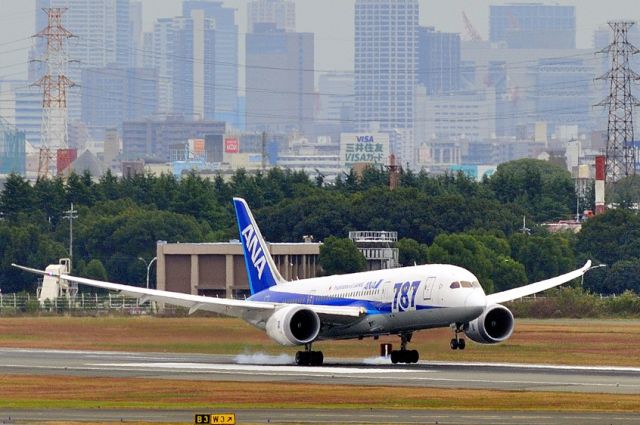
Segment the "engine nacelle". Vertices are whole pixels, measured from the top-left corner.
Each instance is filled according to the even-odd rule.
[[[465,333],[470,339],[478,343],[487,344],[492,344],[501,342],[509,338],[513,333],[515,322],[513,315],[508,308],[501,305],[492,305],[487,307],[479,317],[468,323],[464,326]]]
[[[319,317],[316,312],[298,305],[291,305],[279,309],[267,320],[266,327],[266,332],[269,337],[280,344],[289,346],[302,345],[313,341],[319,334],[321,323]]]

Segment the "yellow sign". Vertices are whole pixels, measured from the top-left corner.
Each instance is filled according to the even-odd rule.
[[[231,413],[224,414],[195,414],[194,424],[212,424],[231,425],[235,425],[236,421],[235,414]]]

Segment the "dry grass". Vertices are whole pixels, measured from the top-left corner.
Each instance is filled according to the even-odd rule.
[[[221,382],[141,379],[135,378],[100,378],[41,376],[6,375],[0,377],[0,408],[100,408],[213,409],[280,408],[377,408],[456,409],[462,406],[469,410],[496,409],[500,410],[601,411],[640,412],[640,397],[636,395],[472,390],[395,387],[391,392],[388,387],[376,386],[324,385],[314,384]]]
[[[294,353],[297,349],[282,347],[271,341],[264,333],[237,319],[192,317],[188,318],[122,317],[23,317],[19,318],[0,318],[0,347],[177,352],[232,354],[247,352],[282,353]],[[417,332],[410,347],[421,351],[421,358],[427,360],[447,360],[595,365],[640,366],[640,320],[522,320],[517,323],[513,337],[505,343],[497,345],[469,344],[465,351],[452,351],[447,347],[451,334],[449,328]],[[379,340],[319,342],[315,346],[331,357],[369,357],[377,355],[381,341],[398,344],[398,337],[383,337]]]

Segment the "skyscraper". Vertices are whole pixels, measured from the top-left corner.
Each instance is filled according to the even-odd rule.
[[[183,5],[183,17],[191,17],[194,11],[204,11],[204,18],[213,20],[215,32],[213,54],[214,77],[212,83],[212,87],[215,93],[213,106],[215,119],[225,121],[235,127],[239,126],[238,97],[238,27],[235,21],[236,9],[224,7],[222,1],[200,0],[184,0]]]
[[[295,32],[295,2],[290,0],[253,0],[248,2],[247,6],[248,26],[249,32],[254,32],[254,24],[267,23],[275,24],[275,28],[290,32]]]
[[[254,26],[254,32],[246,34],[246,125],[248,129],[276,132],[296,129],[305,133],[309,131],[313,122],[314,98],[314,35],[310,33],[287,32],[275,28],[275,24],[262,24]]]
[[[401,157],[402,162],[412,161],[414,156],[411,132],[413,125],[414,92],[417,78],[417,58],[419,7],[418,0],[355,0],[355,91],[356,119],[361,130],[367,130],[378,124],[381,131],[388,132],[392,135],[391,151]]]
[[[436,94],[439,95],[448,94],[460,90],[460,64],[461,60],[460,45],[460,35],[455,33],[445,33],[437,31],[432,27],[418,27],[418,61],[417,82],[425,86],[428,95]]]
[[[506,42],[506,47],[515,48],[562,49],[572,49],[576,47],[576,25],[575,6],[545,5],[541,3],[513,3],[502,5],[490,5],[490,42]]]
[[[193,10],[189,17],[174,18],[174,49],[172,53],[173,77],[172,82],[173,100],[172,112],[197,119],[213,119],[215,111],[215,26],[215,20],[206,18],[203,10]]]

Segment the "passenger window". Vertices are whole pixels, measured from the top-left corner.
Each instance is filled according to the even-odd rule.
[[[460,287],[460,283],[458,282],[453,282],[452,284],[451,282],[450,288],[453,289],[458,288]]]

